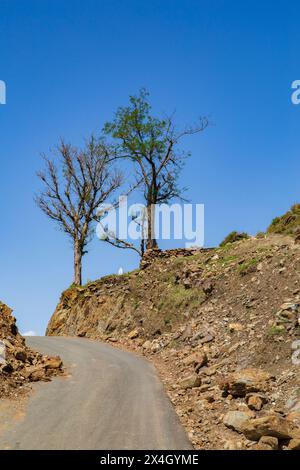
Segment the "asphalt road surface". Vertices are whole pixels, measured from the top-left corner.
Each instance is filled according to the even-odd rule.
[[[27,337],[27,345],[45,354],[61,356],[68,373],[67,377],[58,377],[47,383],[37,383],[18,419],[8,420],[6,427],[0,434],[0,449],[64,449],[68,450],[79,449],[109,450],[120,449],[180,450],[191,449],[191,445],[156,374],[155,370],[151,364],[136,355],[122,351],[105,344],[87,339],[55,337]]]

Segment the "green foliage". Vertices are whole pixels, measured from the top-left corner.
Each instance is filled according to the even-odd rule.
[[[75,288],[79,287],[74,283],[72,283],[66,290]]]
[[[243,232],[240,233],[235,231],[233,231],[227,235],[224,240],[220,243],[220,247],[223,247],[229,243],[233,243],[244,239],[248,239],[249,237],[249,235],[247,233]]]
[[[171,118],[161,119],[152,115],[152,110],[149,100],[149,94],[145,89],[141,89],[137,96],[129,96],[129,106],[119,107],[116,112],[113,121],[106,123],[103,129],[104,133],[112,138],[115,145],[115,150],[119,157],[126,158],[132,161],[135,165],[138,179],[143,181],[145,199],[150,203],[165,202],[174,197],[179,196],[180,192],[177,183],[179,173],[182,168],[184,159],[187,155],[174,149],[177,143],[174,131],[174,125]]]
[[[256,234],[256,238],[261,239],[265,238],[266,236],[265,232],[259,232]]]
[[[227,256],[223,257],[225,258],[220,258],[219,262],[224,266],[227,266],[231,264],[232,263],[236,262],[237,258],[237,256],[233,255],[229,255]]]
[[[244,275],[254,271],[258,263],[259,263],[259,259],[255,258],[252,258],[248,260],[239,265],[238,270],[241,275]]]
[[[274,326],[267,331],[267,336],[271,336],[270,337],[274,336],[281,335],[285,332],[285,328],[284,327]]]
[[[165,204],[174,198],[181,198],[185,189],[178,186],[179,175],[183,167],[184,162],[189,153],[183,151],[179,147],[180,140],[185,136],[196,134],[204,130],[208,124],[207,118],[201,118],[199,124],[194,127],[188,127],[179,133],[176,128],[173,115],[161,118],[153,115],[149,99],[149,94],[145,89],[141,89],[138,95],[129,96],[129,104],[118,108],[112,121],[105,124],[103,128],[103,134],[111,138],[110,147],[117,159],[127,159],[133,163],[136,181],[134,187],[140,187],[143,193],[147,208],[147,248],[155,248],[157,244],[154,232],[155,209],[152,208],[157,204]],[[106,239],[110,243],[121,248],[130,248],[112,240]],[[144,250],[144,245],[142,249],[138,250],[142,256]]]
[[[291,234],[293,234],[300,230],[300,204],[294,204],[290,209],[290,210],[283,215],[278,217],[275,217],[270,225],[267,230],[268,233]]]
[[[143,181],[145,199],[150,204],[165,203],[174,197],[180,197],[182,190],[178,189],[177,181],[185,160],[190,154],[178,148],[179,142],[183,137],[200,133],[209,125],[207,117],[202,117],[195,126],[187,127],[182,131],[178,131],[175,124],[173,115],[161,118],[153,115],[149,99],[149,94],[145,89],[141,89],[138,95],[130,96],[129,105],[118,108],[112,121],[105,124],[103,130],[104,134],[111,137],[118,158],[126,158],[134,162],[138,180]]]
[[[202,291],[198,289],[193,288],[187,289],[180,285],[169,285],[165,291],[165,295],[161,298],[158,305],[158,309],[161,310],[172,313],[178,313],[178,310],[185,307],[191,309],[196,306],[204,300],[204,296]]]
[[[159,159],[165,154],[167,148],[168,142],[166,138],[167,121],[163,119],[159,119],[151,116],[151,106],[148,100],[149,94],[145,89],[142,89],[138,96],[130,96],[129,100],[130,102],[129,106],[119,107],[112,122],[107,122],[104,127],[104,132],[114,138],[119,140],[123,150],[128,157],[134,160],[139,160],[152,152],[155,157]]]

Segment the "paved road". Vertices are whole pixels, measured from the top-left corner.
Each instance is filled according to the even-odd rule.
[[[44,353],[62,356],[70,376],[55,378],[51,382],[36,384],[25,408],[24,416],[16,420],[0,436],[0,449],[94,449],[98,450],[129,449],[190,449],[191,447],[174,411],[151,364],[133,354],[121,351],[105,344],[85,339],[54,337],[33,337],[27,339],[27,345]]]

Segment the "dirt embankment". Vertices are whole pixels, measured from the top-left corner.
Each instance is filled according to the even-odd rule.
[[[270,235],[242,240],[213,250],[188,251],[173,251],[157,255],[153,252],[141,269],[121,276],[109,276],[80,288],[72,288],[63,293],[59,304],[48,326],[48,335],[74,335],[108,341],[143,354],[156,364],[179,416],[196,448],[221,449],[255,449],[300,448],[300,367],[296,340],[300,340],[300,245],[287,235]]]
[[[25,340],[19,333],[16,324],[16,320],[12,315],[12,310],[4,304],[0,302],[0,398],[7,398],[19,396],[23,392],[28,390],[28,383],[43,380],[51,380],[52,376],[62,373],[62,360],[58,357],[54,357],[44,356],[26,347]]]

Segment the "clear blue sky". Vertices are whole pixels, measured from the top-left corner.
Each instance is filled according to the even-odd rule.
[[[14,308],[21,331],[30,330],[42,333],[62,291],[72,282],[72,251],[64,235],[34,206],[33,195],[39,185],[34,173],[40,166],[40,152],[47,151],[62,136],[78,145],[84,136],[100,129],[104,121],[111,118],[116,106],[126,103],[128,96],[143,86],[149,90],[155,111],[160,112],[177,110],[178,123],[191,123],[201,114],[210,114],[215,124],[204,134],[186,141],[186,146],[193,154],[182,175],[182,183],[190,188],[188,195],[192,201],[204,203],[206,210],[206,245],[215,245],[233,228],[254,233],[265,228],[274,216],[287,210],[292,203],[300,200],[299,169],[299,136],[300,108],[291,104],[291,81],[300,78],[299,55],[299,1],[167,0],[0,0],[0,79],[7,83],[7,105],[0,106],[1,210],[0,252],[1,256],[0,298]],[[134,254],[115,249],[95,240],[84,263],[85,280],[116,272],[121,265],[128,270],[136,267],[138,260]]]

